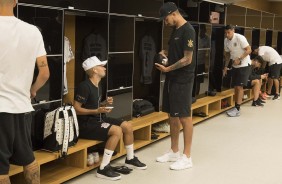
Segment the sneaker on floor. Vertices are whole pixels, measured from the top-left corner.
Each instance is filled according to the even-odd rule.
[[[164,163],[165,162],[173,162],[177,161],[180,157],[180,155],[179,151],[175,153],[171,150],[167,152],[161,156],[157,157],[156,160],[158,162]]]
[[[234,107],[235,108],[230,109],[232,110],[227,111],[227,115],[231,117],[236,117],[240,116],[240,111],[236,110],[238,109]]]
[[[263,94],[265,93],[260,93],[259,96],[259,98],[263,99],[261,100],[266,100],[268,98]]]
[[[182,170],[186,169],[194,167],[193,166],[191,157],[189,158],[187,158],[187,156],[183,154],[178,160],[171,165],[170,164],[170,169],[175,170]]]
[[[264,101],[260,98],[257,99],[262,103],[267,103]]]
[[[275,99],[279,100],[280,99],[280,95],[279,94],[275,94],[273,98],[271,99],[273,100],[277,100]]]
[[[273,95],[266,93],[265,93],[267,98],[269,98],[273,96]]]
[[[264,105],[258,100],[252,102],[252,106],[259,106],[263,107]]]
[[[235,107],[234,107],[229,110],[225,112],[228,114],[234,111]]]
[[[121,179],[121,175],[115,172],[110,165],[109,163],[108,165],[104,167],[105,168],[101,170],[100,167],[98,167],[96,175],[99,179],[100,178],[111,180],[117,180]]]
[[[134,158],[130,160],[129,161],[126,157],[125,164],[126,166],[130,168],[134,168],[143,170],[147,169],[147,168],[146,164],[145,164],[141,162],[140,162],[138,158],[134,156]]]

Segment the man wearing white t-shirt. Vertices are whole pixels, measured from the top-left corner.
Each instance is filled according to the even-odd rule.
[[[49,77],[49,72],[43,40],[41,33],[37,28],[18,19],[13,14],[13,9],[16,5],[16,0],[0,0],[0,75],[0,156],[0,184],[10,184],[8,173],[11,164],[19,165],[24,167],[24,177],[28,183],[40,183],[40,174],[38,165],[35,160],[33,153],[31,141],[31,112],[33,108],[31,104],[31,97],[35,97],[38,89],[42,87]],[[34,84],[32,82],[35,64],[35,60],[39,69],[39,73]]]
[[[242,102],[244,92],[243,91],[243,86],[246,86],[248,81],[249,76],[251,72],[251,62],[249,54],[251,53],[251,48],[246,38],[242,35],[235,33],[234,28],[232,25],[227,25],[225,28],[225,33],[226,37],[224,41],[225,59],[225,66],[223,70],[223,76],[225,76],[227,72],[227,68],[229,64],[230,61],[232,61],[232,86],[234,86],[235,98],[236,96],[235,103],[235,107],[227,112],[227,114],[231,117],[240,116],[240,106]]]
[[[267,93],[268,95],[271,94],[271,90],[274,82],[276,93],[273,98],[273,100],[278,99],[280,99],[279,88],[279,81],[280,73],[282,66],[282,59],[278,52],[274,49],[271,47],[267,46],[263,46],[257,47],[259,46],[252,46],[253,54],[261,56],[263,59],[263,60],[267,62],[269,67],[269,73]]]

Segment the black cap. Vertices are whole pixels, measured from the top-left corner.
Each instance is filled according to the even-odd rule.
[[[164,18],[166,17],[170,14],[176,11],[177,9],[178,11],[178,9],[175,3],[171,2],[168,2],[164,3],[162,7],[161,7],[159,11],[160,15],[160,20],[166,19]]]

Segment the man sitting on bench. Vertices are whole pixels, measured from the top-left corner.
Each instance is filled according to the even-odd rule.
[[[103,102],[101,102],[102,92],[100,84],[101,79],[106,76],[106,70],[105,66],[108,61],[101,61],[95,56],[93,56],[84,61],[82,65],[88,76],[88,78],[80,84],[76,90],[74,100],[74,107],[78,115],[79,131],[80,138],[104,141],[106,141],[103,158],[100,166],[97,171],[97,177],[103,178],[111,180],[116,180],[121,178],[120,174],[116,173],[109,164],[113,153],[123,134],[123,140],[126,148],[127,154],[125,162],[126,166],[141,169],[146,169],[147,167],[144,163],[140,162],[134,155],[133,139],[134,141],[132,125],[129,122],[117,119],[106,117],[107,113],[111,112],[112,107],[106,107],[113,104],[113,98],[109,97]]]

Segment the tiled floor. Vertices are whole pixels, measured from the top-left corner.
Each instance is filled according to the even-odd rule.
[[[156,163],[154,159],[170,147],[170,137],[150,145],[137,151],[136,154],[140,159],[148,165],[148,169],[144,171],[134,170],[130,175],[122,175],[122,179],[118,181],[109,181],[97,178],[94,174],[96,170],[91,171],[74,179],[66,183],[71,184],[107,184],[109,183],[122,184],[209,184],[282,184],[282,100],[268,100],[265,107],[252,107],[250,101],[241,107],[241,116],[233,118],[227,117],[224,113],[196,125],[194,129],[192,152],[194,167],[191,169],[180,171],[175,171],[169,170],[170,163]],[[112,162],[112,165],[123,164],[125,157]],[[180,140],[181,149],[183,147],[183,139],[181,135]]]

